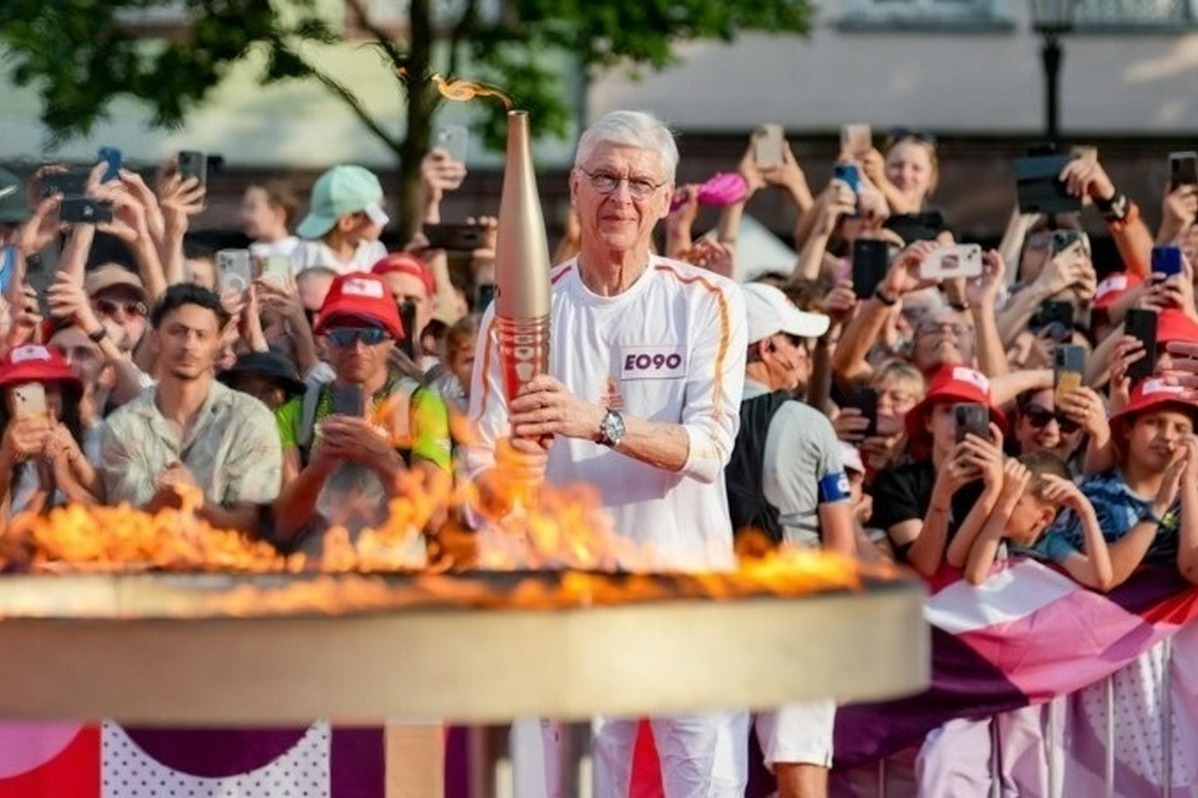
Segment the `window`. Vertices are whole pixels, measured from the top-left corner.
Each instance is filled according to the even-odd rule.
[[[1193,26],[1198,18],[1198,0],[1075,0],[1074,13],[1074,24],[1077,29],[1112,28],[1173,28],[1181,26]]]
[[[839,21],[838,27],[845,29],[884,30],[968,30],[991,31],[997,29],[1009,29],[1013,24],[1008,13],[1006,0],[851,0],[848,11]]]

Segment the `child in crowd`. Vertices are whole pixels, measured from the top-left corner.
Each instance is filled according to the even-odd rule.
[[[1054,557],[1071,577],[1085,586],[1104,591],[1109,589],[1113,580],[1110,555],[1094,508],[1079,488],[1070,481],[1067,468],[1059,458],[1048,452],[1024,454],[1017,459],[1008,459],[1003,465],[1000,479],[991,481],[987,473],[986,492],[996,496],[993,508],[969,549],[965,575],[972,584],[979,584],[987,578],[996,559],[1003,556],[1004,542],[1018,549],[1030,549],[1039,542],[1061,509],[1075,516],[1084,533],[1084,553],[1062,539],[1054,548]]]

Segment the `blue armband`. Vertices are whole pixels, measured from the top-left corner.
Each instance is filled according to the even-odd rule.
[[[823,504],[846,500],[851,497],[850,483],[844,471],[839,471],[828,474],[819,480],[818,487],[819,503]]]

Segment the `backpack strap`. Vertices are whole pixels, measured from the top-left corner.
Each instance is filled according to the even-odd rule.
[[[303,461],[307,462],[307,453],[313,443],[316,415],[321,397],[324,391],[332,382],[322,382],[308,387],[303,396],[300,423],[296,437],[296,443],[301,452]]]

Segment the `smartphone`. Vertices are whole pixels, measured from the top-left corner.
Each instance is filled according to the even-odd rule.
[[[475,303],[473,310],[479,313],[483,312],[490,305],[494,298],[496,290],[496,285],[491,282],[487,282],[478,284]]]
[[[1059,180],[1059,174],[1074,157],[1067,155],[1041,155],[1013,160],[1020,213],[1056,214],[1080,211],[1082,207],[1082,199],[1070,194],[1065,184]]]
[[[106,163],[106,169],[101,179],[101,183],[107,183],[117,180],[122,166],[123,159],[121,150],[113,147],[101,147],[98,152],[98,158]]]
[[[278,255],[267,256],[261,265],[260,278],[281,288],[285,288],[288,284],[289,279],[292,272],[291,263],[289,257]]]
[[[762,167],[769,167],[781,165],[783,161],[783,151],[784,135],[782,126],[774,123],[766,123],[759,127],[754,138],[754,159],[757,166]]]
[[[861,123],[842,125],[840,133],[841,152],[855,158],[863,157],[873,148],[871,125]]]
[[[410,358],[416,359],[421,331],[416,329],[416,303],[409,299],[399,304],[399,313],[402,327],[405,334],[398,344],[399,348]]]
[[[928,210],[918,213],[893,215],[887,218],[883,225],[886,229],[890,229],[900,236],[906,245],[916,241],[933,240],[942,232],[949,230],[943,215],[940,210]]]
[[[1088,257],[1090,254],[1090,244],[1088,236],[1084,231],[1073,229],[1058,229],[1053,231],[1051,250],[1051,257],[1059,254],[1080,241],[1082,245],[1082,250]]]
[[[1065,395],[1083,385],[1085,369],[1086,350],[1083,346],[1072,344],[1061,344],[1054,349],[1054,395],[1057,402]]]
[[[1151,271],[1153,275],[1162,275],[1166,278],[1183,273],[1182,251],[1179,246],[1171,244],[1153,245],[1151,253]]]
[[[18,275],[20,253],[15,245],[9,244],[0,249],[0,295],[6,296],[14,276]]]
[[[860,187],[860,174],[858,168],[855,164],[836,164],[833,170],[833,178],[845,182],[855,194],[859,193]]]
[[[1170,184],[1172,188],[1190,185],[1198,185],[1198,153],[1191,151],[1175,152],[1169,154],[1170,168]]]
[[[961,403],[954,405],[955,433],[955,440],[959,443],[965,440],[966,436],[972,434],[984,440],[990,440],[989,422],[990,422],[989,408],[985,405],[978,403]]]
[[[479,225],[469,224],[442,223],[440,224],[425,224],[423,228],[424,235],[428,239],[430,248],[450,251],[471,252],[485,246],[486,230]]]
[[[50,172],[43,175],[41,180],[40,193],[43,198],[58,195],[69,197],[81,196],[86,194],[88,173],[69,172]]]
[[[15,385],[12,391],[14,410],[14,419],[35,419],[48,417],[48,411],[44,386],[39,382]]]
[[[453,124],[439,127],[436,134],[435,147],[445,150],[453,161],[464,164],[467,158],[469,142],[469,130],[466,126]]]
[[[332,414],[354,417],[363,417],[365,413],[365,404],[363,391],[360,385],[339,384],[335,382],[332,386],[331,392]]]
[[[1037,334],[1047,330],[1051,339],[1060,342],[1068,341],[1073,334],[1075,310],[1071,302],[1058,300],[1048,300],[1041,303],[1029,322],[1029,330]]]
[[[981,276],[983,270],[981,246],[977,244],[958,244],[942,246],[933,251],[920,265],[919,270],[920,277],[927,280],[948,279],[961,277],[968,278]]]
[[[869,425],[862,433],[865,437],[877,436],[877,414],[878,396],[876,390],[872,388],[866,387],[851,390],[846,394],[842,403],[842,407],[857,409],[863,418],[868,419]]]
[[[858,238],[854,241],[852,260],[852,276],[854,291],[857,297],[863,299],[872,297],[877,287],[884,279],[889,266],[889,243],[883,240]]]
[[[178,172],[182,180],[193,178],[197,179],[200,187],[206,187],[207,171],[207,158],[204,152],[197,151],[180,151],[177,157],[177,164]]]
[[[1130,365],[1127,373],[1132,385],[1154,374],[1157,357],[1157,313],[1153,310],[1138,308],[1132,308],[1127,311],[1124,322],[1124,333],[1140,340],[1144,346],[1144,357]]]
[[[246,249],[223,249],[217,251],[216,256],[219,284],[221,291],[232,290],[243,293],[248,289],[252,280],[252,263],[250,251]]]
[[[59,206],[59,219],[64,222],[94,224],[109,222],[113,221],[113,206],[111,201],[79,196],[68,196],[63,199]]]

